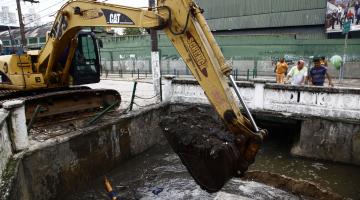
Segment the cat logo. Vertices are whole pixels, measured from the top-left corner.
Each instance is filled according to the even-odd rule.
[[[111,24],[119,24],[120,23],[121,15],[122,14],[116,13],[111,13],[110,15],[110,19],[109,20]]]
[[[111,10],[107,9],[102,9],[103,12],[105,16],[107,24],[127,25],[134,25],[134,22],[127,16],[123,14],[116,11]]]

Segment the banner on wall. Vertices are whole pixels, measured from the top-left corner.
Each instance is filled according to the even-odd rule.
[[[338,33],[343,32],[344,24],[349,24],[345,22],[350,22],[350,31],[360,31],[360,0],[327,0],[326,26],[326,32],[329,33]]]

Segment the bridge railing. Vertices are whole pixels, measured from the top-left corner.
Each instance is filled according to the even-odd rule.
[[[344,88],[315,87],[313,86],[301,86],[281,85],[264,81],[257,81],[253,82],[237,82],[241,93],[250,109],[257,111],[272,112],[278,113],[283,115],[306,116],[312,116],[344,120],[353,120],[358,121],[360,118],[360,89]],[[202,89],[195,80],[187,80],[173,79],[175,80],[164,79],[169,91],[165,93],[169,96],[164,98],[174,102],[199,103],[209,104],[209,103]]]

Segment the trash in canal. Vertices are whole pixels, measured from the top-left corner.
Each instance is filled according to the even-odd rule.
[[[152,193],[156,195],[160,194],[164,189],[165,188],[157,188],[153,190],[152,189]]]
[[[119,197],[117,197],[117,195],[112,188],[111,184],[107,177],[105,175],[104,180],[104,186],[108,196],[110,200],[121,200],[121,198]]]

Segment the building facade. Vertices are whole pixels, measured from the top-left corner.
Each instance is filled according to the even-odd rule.
[[[1,6],[0,15],[0,25],[8,25],[13,26],[17,25],[17,17],[15,12],[10,12],[9,7],[7,6]]]
[[[44,24],[44,25],[36,27],[27,27],[25,30],[25,35],[27,42],[27,48],[30,49],[39,49],[45,44],[46,40],[46,32],[50,30],[52,25],[50,24]],[[5,50],[9,50],[10,51],[11,49],[20,47],[21,42],[20,32],[19,28],[15,27],[5,27],[8,29],[1,32],[0,33],[0,40],[2,40]],[[2,52],[7,54],[8,52],[9,51],[6,52]],[[11,35],[9,33],[10,31]]]
[[[243,74],[256,69],[258,75],[273,75],[275,61],[280,57],[285,57],[291,64],[301,58],[306,60],[309,66],[312,56],[325,56],[329,58],[335,55],[344,55],[344,36],[340,33],[333,33],[327,34],[325,30],[325,24],[327,5],[327,0],[221,0],[196,0],[200,7],[204,9],[204,15],[222,50],[226,59],[232,62],[233,69]],[[106,70],[118,72],[144,70],[150,71],[150,36],[133,36],[110,38],[105,38],[102,52],[103,64]],[[162,57],[162,72],[173,74],[178,73],[183,74],[190,73],[165,35],[159,34],[159,45]],[[347,51],[346,77],[360,77],[359,63],[360,59],[360,40],[357,32],[350,32]],[[331,67],[332,76],[337,76],[338,72]]]

